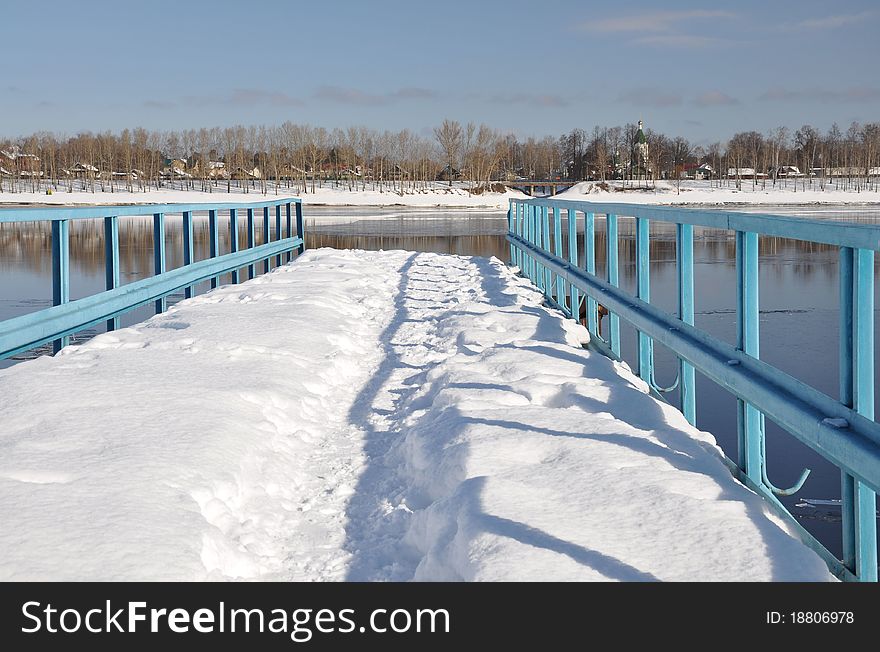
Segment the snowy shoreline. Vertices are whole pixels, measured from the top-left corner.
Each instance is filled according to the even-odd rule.
[[[300,196],[305,206],[324,207],[341,207],[507,210],[510,199],[529,199],[527,195],[517,190],[509,190],[503,193],[488,192],[472,195],[464,186],[451,187],[437,186],[414,192],[378,191],[374,190],[356,191],[329,187],[317,188],[315,192],[298,195],[285,189],[276,193],[209,192],[169,189],[140,192],[112,192],[59,191],[51,195],[40,193],[0,193],[0,207],[40,205],[92,205],[190,203],[245,203],[278,200]],[[651,189],[628,188],[620,191],[621,181],[610,184],[582,182],[555,195],[552,199],[565,200],[681,206],[723,206],[730,207],[758,205],[814,206],[880,206],[880,192],[873,190],[857,191],[779,188],[753,188],[745,182],[742,188],[708,186],[708,182],[682,182],[680,188],[669,182],[658,181]]]

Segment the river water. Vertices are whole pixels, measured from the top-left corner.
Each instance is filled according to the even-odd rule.
[[[777,238],[760,238],[761,355],[763,359],[835,398],[838,391],[838,251],[833,247]],[[497,211],[434,209],[305,207],[306,247],[399,249],[509,258],[505,215]],[[783,500],[806,527],[836,554],[840,553],[840,508],[804,506],[803,499],[838,500],[840,483],[839,471],[770,422],[766,423],[769,478],[778,486],[792,485],[804,467],[814,470],[799,495]],[[46,224],[0,224],[0,320],[51,306],[51,233]],[[695,230],[695,267],[696,326],[734,344],[736,284],[734,234],[725,231],[699,228]],[[104,286],[103,229],[100,221],[75,220],[71,232],[71,299],[102,291]],[[727,392],[697,374],[698,427],[713,433],[728,457],[736,458],[736,402]],[[653,223],[650,249],[652,302],[674,313],[676,305],[675,227]],[[149,219],[120,220],[120,259],[123,284],[152,274],[152,228]],[[766,207],[742,209],[746,210],[880,224],[880,207]],[[635,287],[635,245],[633,220],[620,219],[620,285],[631,292]],[[171,269],[183,264],[179,217],[168,216],[166,228],[167,267]],[[674,381],[677,366],[673,355],[657,346],[657,383],[667,385]],[[195,225],[196,259],[207,256],[208,238],[207,220],[197,217]],[[621,323],[623,358],[634,363],[636,335]],[[604,270],[605,233],[603,219],[596,220],[598,273]],[[151,316],[148,306],[121,317],[124,326]],[[221,251],[229,251],[228,229],[221,228]],[[1,368],[34,356],[33,352],[0,363]],[[85,339],[104,329],[100,327],[79,336]],[[677,391],[667,397],[677,405]],[[583,250],[581,225],[578,251]]]

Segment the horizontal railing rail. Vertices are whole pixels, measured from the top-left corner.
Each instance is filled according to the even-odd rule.
[[[156,314],[165,311],[167,297],[182,290],[185,298],[193,297],[193,286],[209,279],[212,288],[219,286],[221,275],[230,274],[233,284],[240,281],[240,270],[247,268],[248,279],[256,276],[258,263],[262,263],[262,272],[269,272],[273,257],[276,266],[291,260],[294,252],[302,253],[305,247],[301,199],[287,198],[268,202],[56,207],[0,209],[0,223],[52,222],[52,264],[53,306],[45,309],[0,322],[0,360],[52,342],[55,353],[68,344],[70,335],[105,321],[108,330],[119,329],[119,316],[146,304],[154,303]],[[72,301],[68,297],[70,279],[69,220],[96,218],[104,220],[105,269],[106,291]],[[125,285],[120,283],[119,246],[119,219],[152,215],[154,275]],[[167,214],[180,214],[182,218],[183,244],[183,266],[166,271],[165,230]],[[206,212],[209,224],[209,258],[195,261],[193,213]],[[219,219],[225,212],[228,216],[230,252],[220,255]],[[247,247],[239,250],[239,210],[246,214]],[[257,210],[262,213],[263,244],[256,244]],[[274,211],[274,240],[271,232]]]
[[[873,312],[874,250],[880,248],[880,227],[846,224],[828,221],[666,207],[535,199],[511,201],[508,217],[511,262],[544,293],[549,303],[577,320],[583,312],[593,343],[610,356],[620,357],[620,318],[637,330],[636,372],[653,389],[663,391],[654,381],[654,342],[664,345],[679,358],[680,408],[689,422],[696,425],[695,369],[738,398],[738,460],[727,460],[732,471],[747,485],[765,497],[840,579],[877,581],[876,492],[880,491],[880,426],[874,420]],[[768,235],[840,246],[841,337],[840,356],[841,378],[840,396],[834,399],[758,358],[758,235]],[[768,479],[764,434],[766,416],[842,471],[843,559],[838,559],[799,524],[775,496],[795,493],[806,478],[806,473],[793,489],[778,489]],[[731,345],[694,326],[693,226],[735,231],[737,257],[737,345]],[[674,315],[650,304],[650,220],[675,224],[678,310]],[[636,295],[618,288],[618,216],[635,218],[636,262]],[[596,275],[595,216],[606,216],[606,278]],[[608,335],[603,338],[599,330],[599,305],[608,311]],[[578,248],[577,213],[583,213],[584,243],[582,255]],[[563,210],[566,216],[567,250],[564,254]]]

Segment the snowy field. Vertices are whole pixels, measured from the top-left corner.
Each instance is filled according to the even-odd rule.
[[[397,206],[479,208],[507,209],[510,198],[526,198],[524,194],[518,191],[499,193],[471,194],[460,184],[451,188],[443,184],[434,184],[431,188],[418,191],[394,192],[390,186],[381,192],[377,190],[351,191],[344,187],[333,187],[332,182],[324,187],[317,187],[315,193],[310,192],[303,194],[285,187],[273,188],[264,196],[257,189],[247,193],[241,192],[226,193],[225,188],[215,188],[213,192],[174,189],[152,190],[145,192],[95,192],[58,190],[53,194],[21,192],[12,193],[6,192],[0,193],[0,208],[3,204],[94,205],[118,204],[232,202],[242,203],[266,201],[301,196],[305,204],[341,206]]]
[[[408,252],[372,252],[317,249],[265,276],[185,301],[144,323],[0,372],[0,580],[832,580],[821,559],[791,536],[760,499],[730,477],[712,436],[690,427],[676,410],[655,400],[627,368],[582,348],[587,331],[541,305],[541,296],[497,260]]]
[[[785,185],[780,184],[774,189],[769,181],[764,188],[760,180],[754,189],[751,180],[743,180],[739,190],[725,180],[721,188],[708,181],[682,181],[680,185],[667,181],[647,182],[648,188],[637,188],[638,182],[628,182],[625,190],[621,181],[608,182],[607,187],[595,182],[581,182],[556,195],[558,199],[604,202],[683,205],[692,204],[715,205],[758,204],[783,205],[803,205],[880,204],[880,193],[875,190],[835,190],[833,184],[822,191],[816,182],[812,189],[803,189],[801,182],[792,181]]]
[[[471,194],[461,182],[452,187],[439,183],[418,191],[394,192],[390,187],[381,192],[372,189],[349,191],[345,186],[335,187],[331,182],[324,187],[316,188],[316,192],[298,195],[298,191],[282,187],[276,191],[272,187],[265,196],[258,191],[227,193],[224,187],[215,188],[213,192],[172,189],[152,190],[145,192],[95,192],[59,190],[53,194],[21,192],[0,192],[0,207],[5,204],[90,205],[165,203],[236,202],[241,203],[280,199],[301,195],[305,204],[335,206],[391,206],[507,209],[510,198],[529,198],[518,190],[497,193]],[[750,180],[744,180],[740,191],[732,185],[718,188],[707,181],[683,181],[679,187],[670,182],[658,181],[647,189],[636,189],[631,181],[624,191],[621,182],[608,182],[607,189],[597,182],[582,182],[559,193],[557,199],[648,204],[680,204],[735,205],[740,204],[805,205],[880,204],[880,192],[873,190],[834,190],[832,185],[823,191],[818,188],[803,190],[800,183],[789,182],[787,186],[753,188]]]

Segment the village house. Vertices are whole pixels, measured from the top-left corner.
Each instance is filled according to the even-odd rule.
[[[726,175],[727,178],[752,179],[766,178],[768,175],[762,172],[756,172],[754,168],[745,167],[741,168],[728,168]]]
[[[461,171],[447,164],[437,175],[436,180],[439,181],[452,181],[460,179],[462,175]],[[509,178],[505,180],[513,180]]]
[[[32,177],[39,177],[43,176],[40,158],[34,154],[22,153],[19,147],[15,146],[7,150],[0,150],[0,173],[9,176]]]
[[[797,166],[789,165],[781,165],[775,168],[771,167],[768,171],[771,177],[775,175],[778,178],[785,178],[789,177],[793,178],[805,176]]]
[[[99,168],[87,163],[78,162],[67,169],[62,169],[61,171],[63,175],[77,179],[94,179],[98,177]]]
[[[260,168],[256,167],[250,169],[240,166],[233,168],[228,178],[235,180],[257,180],[262,178],[262,176]]]

